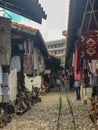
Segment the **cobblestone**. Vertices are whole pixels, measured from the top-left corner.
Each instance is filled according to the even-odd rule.
[[[12,122],[8,124],[8,125],[1,129],[4,130],[74,130],[73,128],[72,117],[71,113],[70,113],[68,104],[67,100],[67,96],[68,96],[72,104],[72,106],[74,111],[75,121],[76,119],[77,130],[95,130],[93,124],[89,118],[88,115],[88,105],[83,105],[80,100],[78,102],[75,98],[75,94],[74,92],[70,92],[64,93],[66,92],[61,92],[62,102],[62,106],[60,118],[60,125],[59,129],[57,129],[58,117],[59,107],[60,93],[58,92],[53,91],[48,94],[41,97],[42,99],[42,101],[40,103],[36,104],[27,112],[23,115],[22,116],[16,115],[13,118]]]

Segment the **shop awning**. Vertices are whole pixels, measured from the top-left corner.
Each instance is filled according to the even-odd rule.
[[[42,18],[45,19],[46,19],[47,15],[45,13],[43,9],[39,3],[39,1],[37,0],[0,0],[0,7],[1,7],[8,10],[20,15],[25,17],[36,22],[40,23],[42,22]]]
[[[47,69],[54,70],[60,70],[61,69],[60,64],[60,59],[55,57],[56,56],[52,56],[50,53],[47,59],[45,59],[46,67]]]

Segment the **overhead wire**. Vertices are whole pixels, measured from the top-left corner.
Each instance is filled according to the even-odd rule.
[[[84,25],[86,14],[89,2],[89,0],[87,0],[86,5],[84,12],[84,14],[82,20],[81,26],[79,32],[79,36],[81,36],[83,27]]]

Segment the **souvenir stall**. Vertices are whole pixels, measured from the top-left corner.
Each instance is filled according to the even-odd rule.
[[[10,79],[9,77],[10,83],[9,81],[10,86],[10,90],[11,94],[10,95],[10,99],[12,102],[16,100],[16,96],[20,90],[21,92],[23,88],[24,78],[23,71],[22,67],[23,69],[23,53],[24,55],[23,50],[23,41],[19,40],[13,40],[12,38],[11,44],[12,52],[11,50],[11,55],[10,70]],[[20,45],[22,46],[20,49]]]
[[[90,90],[87,94],[87,91],[85,91],[86,93],[89,98],[90,100],[91,98],[91,103],[89,104],[90,108],[89,115],[92,120],[97,128],[98,122],[98,31],[96,30],[90,30],[92,31],[87,31],[87,32],[81,39],[82,46],[81,49],[82,50],[81,54],[82,52],[81,56],[83,59],[83,63],[84,75],[83,80],[84,78],[84,83],[89,86],[91,87],[91,93]],[[90,95],[89,97],[88,95],[89,93]]]
[[[97,63],[97,59],[98,54],[97,54],[98,52],[97,47],[98,49],[97,44],[97,31],[93,30],[92,31],[88,31],[84,34],[86,35],[80,35],[82,36],[78,38],[80,39],[76,42],[75,47],[74,62],[75,60],[74,65],[74,75],[75,79],[80,79],[81,81],[81,99],[84,104],[85,101],[89,101],[87,100],[92,97],[93,93],[97,93],[97,65],[96,67]]]
[[[98,56],[98,5],[98,0],[73,0],[75,1],[70,1],[69,21],[68,30],[67,44],[66,63],[66,69],[70,69],[72,64],[71,60],[73,55],[74,49],[76,44],[75,44],[77,41],[78,51],[78,69],[77,73],[81,72],[80,73],[82,86],[81,84],[81,98],[83,103],[88,103],[88,102],[91,97],[90,111],[89,113],[91,118],[93,118],[96,127],[96,117],[97,109],[96,109],[98,104],[96,104],[97,100],[96,96],[98,92],[98,81],[97,76],[98,78],[98,71],[97,73],[98,68],[97,64]],[[95,129],[98,130],[98,127]],[[75,51],[76,53],[76,48]],[[93,95],[93,100],[92,98]]]
[[[12,81],[16,80],[15,84],[13,81],[11,85],[15,87],[11,87],[11,93],[14,93],[10,95],[13,100],[16,98],[15,102],[17,113],[18,114],[22,114],[29,109],[30,109],[33,104],[39,102],[40,100],[38,93],[39,87],[41,87],[41,75],[40,78],[35,81],[39,81],[37,85],[34,81],[36,75],[37,74],[39,75],[41,73],[44,69],[44,59],[45,53],[47,58],[47,51],[44,45],[43,46],[44,41],[42,41],[42,37],[40,35],[39,31],[36,29],[31,28],[21,24],[13,23],[12,24],[12,35],[11,48],[12,46],[11,61],[10,70],[13,74]],[[32,85],[33,86],[37,86],[33,89]],[[36,74],[35,73],[35,69],[37,73]],[[34,96],[35,92],[37,94]],[[35,52],[36,49],[36,54]],[[37,66],[37,71],[36,69]],[[32,91],[34,90],[34,92]],[[14,78],[16,79],[13,79]]]
[[[36,64],[36,68],[38,71],[38,57],[35,57],[38,55],[38,51],[37,50],[39,49],[36,49],[36,55],[35,55],[34,51],[35,53],[34,49],[35,50],[34,46],[34,42],[33,41],[29,39],[30,40],[25,41],[24,44],[24,51],[25,49],[24,56],[24,69],[25,81],[25,85],[27,89],[32,95],[32,100],[34,104],[38,102],[40,100],[38,96],[39,96],[39,90],[41,86],[41,76],[37,76],[36,77],[37,73],[35,75],[35,69],[34,71],[35,67],[35,62]],[[37,78],[38,77],[40,78]]]
[[[86,0],[88,1],[83,1],[83,6],[81,6],[82,10],[81,11],[81,27],[80,24],[78,29],[77,27],[77,41],[75,45],[77,45],[77,53],[78,57],[77,62],[78,66],[76,67],[78,68],[77,72],[80,72],[81,78],[81,84],[82,82],[81,89],[81,98],[83,103],[88,101],[89,98],[96,94],[97,94],[97,70],[98,50],[98,39],[97,41],[98,34],[98,30],[97,32],[98,27],[97,16],[95,10],[97,10],[97,6],[94,6],[98,3],[97,2],[96,0]],[[76,46],[75,49],[76,51]],[[80,16],[79,17],[80,19]]]
[[[0,44],[1,47],[0,52],[1,53],[0,58],[0,100],[1,104],[6,104],[10,102],[14,105],[16,109],[12,111],[15,112],[18,114],[22,114],[32,107],[31,106],[35,103],[35,97],[32,92],[32,78],[31,80],[30,78],[31,86],[25,86],[24,73],[28,78],[33,77],[34,68],[34,58],[33,49],[34,51],[33,44],[33,40],[36,35],[37,29],[33,29],[28,27],[27,26],[15,23],[10,23],[12,22],[8,19],[3,18],[2,17],[0,21],[2,26],[0,26],[0,34],[1,32],[0,39],[2,44]],[[43,52],[47,57],[47,50],[44,51],[43,45],[40,45],[40,47],[38,48],[40,51],[40,55],[42,58],[40,59],[40,57],[37,57],[38,63],[42,63],[40,61],[42,61],[43,66],[44,64],[44,59],[41,52],[41,48]],[[40,64],[38,64],[39,68],[39,72],[43,71],[44,67],[42,66],[41,68]],[[40,98],[38,98],[38,94],[37,94],[37,98],[36,102],[40,102]],[[38,46],[40,42],[38,39],[38,42],[36,37],[36,40],[38,44],[37,46]],[[39,38],[40,40],[40,36],[38,36]],[[40,60],[42,59],[43,57],[43,60]],[[36,91],[36,92],[37,93],[39,92]],[[31,89],[31,93],[30,91]],[[35,89],[34,92],[35,93]]]
[[[12,25],[12,34],[13,32],[11,43],[12,52],[11,54],[10,71],[10,81],[11,100],[14,101],[16,110],[16,114],[22,114],[31,108],[32,105],[34,104],[32,99],[32,95],[27,87],[26,85],[25,87],[25,78],[24,73],[28,72],[28,75],[30,75],[32,74],[33,66],[32,68],[33,62],[33,57],[32,53],[33,49],[32,46],[33,44],[31,39],[32,35],[26,32],[28,29],[26,30],[22,25],[14,23],[11,24],[15,26],[13,27]],[[15,27],[19,27],[24,29],[25,30],[17,31],[17,29]]]
[[[11,20],[7,18],[1,17],[0,18],[0,128],[4,126],[8,122],[12,119],[7,119],[4,113],[5,113],[3,108],[5,108],[6,104],[9,104],[9,102],[13,103],[18,102],[14,105],[18,104],[20,108],[22,106],[26,110],[30,108],[30,100],[29,95],[25,90],[26,90],[24,84],[23,64],[24,60],[24,49],[23,45],[25,40],[29,40],[28,39],[29,36],[33,38],[35,37],[33,37],[36,33],[31,30],[27,30],[17,26],[12,25]],[[38,23],[40,23],[42,22],[42,18],[46,19],[46,15],[41,6],[40,6],[38,1],[31,4],[31,1],[25,1],[24,4],[21,4],[20,0],[17,0],[17,2],[9,1],[10,0],[5,0],[4,2],[0,1],[0,8],[1,6],[4,10],[6,9],[15,13],[20,14],[23,16],[28,18]],[[9,106],[10,111],[9,111],[11,114],[13,107]],[[22,92],[25,91],[22,95],[19,95],[19,92]],[[23,103],[24,99],[25,101],[24,106]],[[17,97],[18,99],[20,100],[16,101]],[[20,97],[22,100],[19,99]],[[29,10],[29,12],[26,11]],[[9,16],[12,18],[10,15]],[[35,7],[36,5],[36,9]]]
[[[81,58],[83,67],[82,68],[82,73],[83,71],[82,76],[83,82],[87,89],[83,90],[82,88],[81,92],[82,90],[82,94],[83,96],[83,91],[85,91],[85,95],[84,95],[86,99],[87,99],[93,96],[95,92],[96,94],[97,92],[97,81],[98,83],[97,79],[97,75],[98,77],[97,72],[96,64],[97,62],[98,56],[97,52],[98,53],[97,37],[97,33],[98,33],[96,30],[90,30],[92,31],[87,31],[85,35],[83,36],[81,36],[81,52],[80,56]]]
[[[80,35],[82,36],[78,38],[80,39],[76,42],[75,47],[74,61],[78,61],[76,62],[74,62],[74,75],[75,79],[80,79],[81,81],[81,99],[83,103],[88,103],[88,104],[90,107],[89,115],[93,122],[96,124],[98,119],[98,87],[98,31],[96,30],[90,30],[86,32],[85,35]],[[91,103],[90,101],[91,98]]]
[[[33,45],[33,41],[29,39],[27,40],[25,40],[24,43],[24,55],[23,70],[25,78],[25,85],[28,90],[32,92],[32,82],[31,82],[33,79],[33,65],[34,67],[33,63],[34,65],[34,61],[33,48],[34,50]]]

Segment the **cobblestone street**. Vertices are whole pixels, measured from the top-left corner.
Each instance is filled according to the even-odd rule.
[[[91,121],[88,116],[88,107],[87,105],[83,105],[80,100],[78,102],[75,98],[75,93],[73,92],[69,92],[67,93],[63,92],[65,91],[61,92],[61,101],[62,103],[60,119],[60,126],[59,128],[57,127],[58,121],[60,98],[60,93],[55,91],[51,91],[50,93],[45,95],[41,97],[42,99],[42,101],[41,102],[34,105],[31,110],[30,110],[23,115],[22,116],[16,115],[13,117],[12,122],[8,124],[8,125],[1,129],[4,130],[74,130],[72,120],[72,116],[69,110],[69,106],[67,100],[67,96],[68,96],[71,102],[74,112],[77,128],[76,130],[94,130],[94,127]]]

